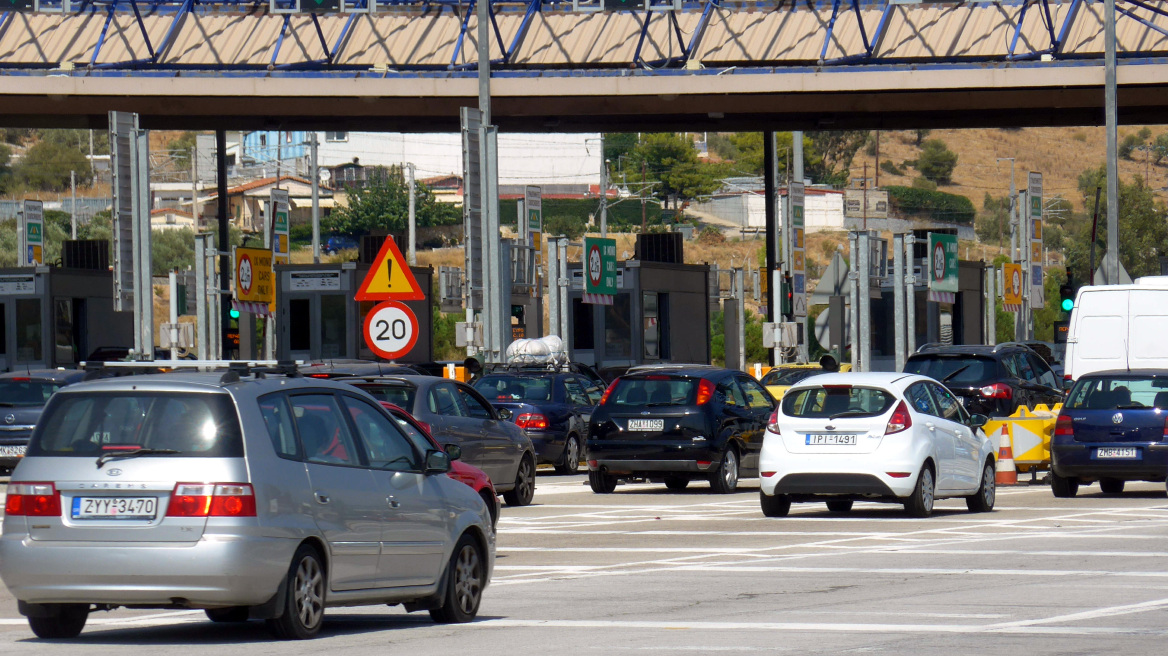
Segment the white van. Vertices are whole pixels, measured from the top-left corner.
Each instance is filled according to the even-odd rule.
[[[1129,285],[1086,286],[1079,289],[1070,321],[1065,360],[1065,379],[1074,380],[1096,371],[1143,369],[1168,369],[1168,276],[1141,277]]]

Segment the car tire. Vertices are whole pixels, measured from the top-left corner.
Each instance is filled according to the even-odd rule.
[[[280,616],[266,621],[269,630],[277,639],[290,640],[311,639],[318,634],[323,623],[327,585],[326,575],[318,552],[311,545],[303,544],[296,551],[286,576],[286,591],[283,611]]]
[[[78,636],[86,624],[90,608],[88,604],[51,604],[47,615],[39,616],[28,616],[28,621],[31,629],[38,638],[49,640],[74,638]]]
[[[992,511],[996,500],[996,470],[992,462],[987,462],[983,468],[980,485],[977,493],[966,498],[967,507],[970,512],[980,513]]]
[[[614,492],[617,484],[616,477],[601,471],[597,470],[589,472],[589,483],[593,492],[599,494],[608,494]]]
[[[497,524],[499,516],[499,505],[497,499],[491,490],[485,487],[480,493],[481,496],[488,509],[492,527],[493,529]]]
[[[835,499],[833,500],[828,500],[826,504],[829,511],[841,513],[850,512],[853,506],[853,499]]]
[[[248,621],[249,617],[249,608],[246,606],[238,606],[236,607],[205,609],[205,613],[209,620],[216,623],[240,623]]]
[[[504,499],[509,506],[525,506],[530,504],[534,498],[535,478],[535,466],[534,461],[529,455],[524,455],[520,462],[516,475],[514,487],[510,490],[504,493]]]
[[[903,505],[910,516],[918,518],[925,518],[932,515],[935,496],[935,484],[932,470],[927,463],[919,472],[917,484],[908,500]]]
[[[690,479],[686,477],[674,476],[668,476],[664,478],[664,483],[667,488],[672,491],[682,491],[686,489],[690,481]]]
[[[441,608],[429,610],[431,618],[437,623],[464,623],[472,621],[477,615],[486,581],[485,558],[479,543],[470,535],[464,534],[456,545],[445,573],[446,579],[446,588]]]
[[[765,517],[784,517],[788,515],[791,505],[791,500],[789,495],[782,494],[768,495],[760,490],[760,506]]]
[[[570,475],[578,473],[580,461],[580,447],[579,438],[575,435],[569,435],[566,440],[564,449],[563,460],[561,464],[556,466],[556,472],[560,474]]]
[[[1076,496],[1079,486],[1079,482],[1076,478],[1059,476],[1052,471],[1050,475],[1052,493],[1057,498],[1072,498]]]
[[[1104,494],[1120,494],[1123,492],[1125,485],[1125,481],[1116,479],[1101,479],[1099,482],[1101,490]]]
[[[710,478],[712,492],[716,494],[729,494],[736,491],[739,478],[739,465],[737,453],[733,447],[729,447],[723,454],[716,472]]]

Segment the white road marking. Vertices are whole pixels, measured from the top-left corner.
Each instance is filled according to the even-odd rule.
[[[1118,627],[998,627],[973,624],[900,624],[781,622],[667,622],[641,621],[563,620],[529,620],[499,619],[476,622],[474,626],[492,628],[525,628],[630,630],[699,631],[829,632],[903,634],[944,634],[1011,633],[1022,632],[1040,634],[1075,635],[1168,635],[1168,629],[1138,629]]]

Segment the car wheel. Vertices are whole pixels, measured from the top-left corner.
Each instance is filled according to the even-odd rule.
[[[1071,498],[1077,495],[1079,484],[1078,479],[1071,477],[1063,477],[1056,474],[1052,471],[1050,475],[1052,491],[1053,495],[1057,498]]]
[[[477,614],[485,584],[485,560],[480,546],[472,536],[464,534],[457,543],[446,571],[446,590],[441,608],[430,610],[431,619],[439,623],[464,623],[472,621]]]
[[[580,454],[579,438],[575,435],[569,435],[566,441],[564,451],[564,459],[562,464],[556,466],[557,473],[564,474],[575,474],[579,472]]]
[[[710,479],[712,492],[719,494],[727,494],[735,492],[738,483],[739,473],[738,459],[736,451],[731,447],[726,449],[719,464],[717,471]]]
[[[992,511],[996,500],[996,471],[993,462],[987,462],[983,468],[980,485],[977,494],[965,498],[969,512],[987,512]]]
[[[29,616],[28,621],[31,629],[38,638],[45,639],[69,639],[77,637],[85,626],[89,612],[89,604],[53,604],[48,606],[49,614],[41,616]]]
[[[669,490],[676,491],[681,491],[686,489],[689,483],[689,479],[685,477],[672,476],[664,477],[664,484]]]
[[[326,578],[320,557],[314,548],[305,544],[297,549],[287,574],[285,602],[282,614],[276,618],[267,620],[268,629],[278,638],[288,640],[313,638],[318,634],[323,622],[325,608]]]
[[[836,499],[834,500],[828,500],[826,503],[828,510],[832,512],[849,512],[853,506],[853,500],[849,499]]]
[[[791,500],[789,496],[784,494],[768,495],[760,490],[760,503],[763,514],[767,517],[784,517],[788,515],[791,505]]]
[[[933,473],[930,467],[926,464],[919,473],[917,484],[912,494],[905,503],[905,509],[911,516],[921,518],[929,517],[933,511],[935,488]]]
[[[533,459],[525,455],[521,460],[517,472],[514,487],[509,491],[504,493],[504,499],[509,506],[527,506],[533,501],[535,482],[535,467]]]
[[[492,527],[496,527],[499,514],[499,509],[497,499],[490,489],[484,488],[480,493],[481,496],[488,509],[491,521]]]
[[[1125,485],[1125,481],[1114,479],[1100,479],[1100,485],[1101,491],[1106,494],[1120,494],[1123,492]]]
[[[589,471],[589,483],[593,493],[604,494],[614,493],[617,483],[616,477],[601,471]]]
[[[209,609],[205,609],[205,613],[212,622],[221,623],[240,623],[248,621],[249,617],[249,608],[245,606]]]

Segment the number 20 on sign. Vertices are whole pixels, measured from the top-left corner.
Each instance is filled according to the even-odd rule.
[[[398,301],[386,301],[377,305],[369,311],[365,319],[364,328],[365,341],[372,351],[383,358],[392,360],[410,352],[417,342],[419,329],[417,317],[408,307]]]

